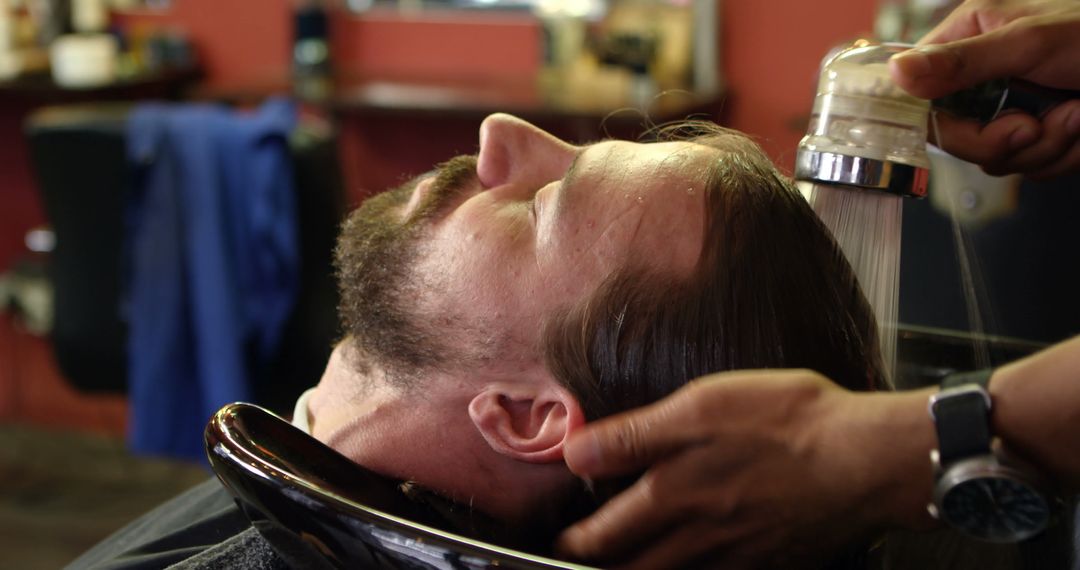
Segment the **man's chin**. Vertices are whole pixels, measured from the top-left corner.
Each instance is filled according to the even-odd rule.
[[[420,236],[415,226],[401,221],[400,214],[409,200],[412,189],[410,183],[398,188],[369,198],[343,225],[335,255],[335,262],[341,294],[339,314],[346,333],[352,337],[360,352],[385,369],[414,370],[439,362],[443,353],[441,346],[431,343],[440,336],[425,326],[426,320],[415,314],[410,292],[416,285],[411,276]]]

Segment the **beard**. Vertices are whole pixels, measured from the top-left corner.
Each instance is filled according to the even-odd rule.
[[[439,330],[433,325],[435,321],[417,310],[422,280],[412,271],[421,251],[426,229],[456,203],[467,183],[476,178],[476,156],[459,156],[437,167],[437,173],[427,194],[408,217],[403,219],[402,212],[409,201],[422,177],[368,199],[345,220],[337,243],[334,262],[341,298],[338,312],[344,332],[350,336],[356,358],[353,364],[363,372],[373,364],[382,367],[389,381],[404,387],[411,386],[427,370],[452,368],[457,360],[448,342],[454,331]]]

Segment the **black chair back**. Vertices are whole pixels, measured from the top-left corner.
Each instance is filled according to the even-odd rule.
[[[46,108],[33,114],[26,123],[32,167],[47,218],[56,236],[56,245],[49,258],[48,273],[53,288],[54,321],[51,337],[55,357],[62,373],[78,389],[94,392],[124,391],[127,381],[125,347],[127,331],[120,314],[124,228],[125,193],[130,186],[126,164],[124,134],[128,107],[123,105],[96,105]]]

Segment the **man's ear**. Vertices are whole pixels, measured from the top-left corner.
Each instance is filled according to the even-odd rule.
[[[569,434],[584,424],[583,412],[576,398],[554,380],[532,384],[500,383],[487,386],[470,401],[469,408],[470,417],[478,430],[494,451],[517,460],[532,463],[553,463],[563,461],[563,445]]]

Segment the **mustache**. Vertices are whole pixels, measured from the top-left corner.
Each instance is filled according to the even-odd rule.
[[[410,226],[422,221],[439,216],[445,210],[454,205],[460,197],[466,194],[466,189],[473,185],[469,183],[477,181],[477,170],[478,157],[474,155],[465,155],[455,157],[438,165],[435,170],[436,174],[428,192],[406,222]]]

